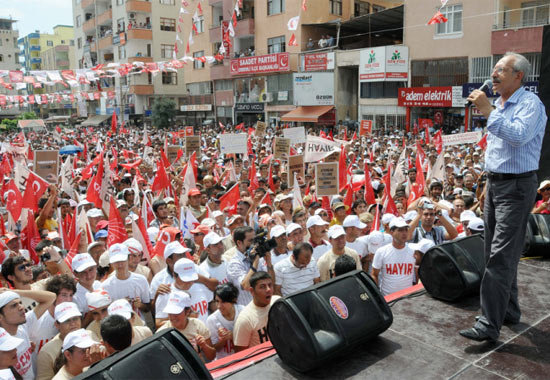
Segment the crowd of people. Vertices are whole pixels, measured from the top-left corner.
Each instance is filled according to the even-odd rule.
[[[268,341],[267,326],[269,307],[280,298],[353,270],[362,269],[372,276],[384,296],[411,286],[418,281],[418,265],[428,249],[443,242],[484,232],[483,213],[486,178],[482,147],[472,144],[444,146],[442,152],[424,136],[413,136],[397,129],[390,135],[377,134],[349,139],[346,131],[332,138],[343,141],[349,186],[331,197],[316,196],[314,163],[305,164],[304,177],[297,177],[297,185],[289,186],[286,161],[273,158],[272,137],[283,135],[281,128],[268,127],[264,137],[249,133],[249,155],[220,153],[219,134],[235,131],[211,127],[196,129],[202,143],[198,152],[167,161],[166,145],[183,143],[175,131],[133,129],[125,133],[114,133],[108,128],[59,129],[28,138],[28,150],[16,149],[27,143],[17,134],[3,135],[1,170],[3,174],[2,244],[3,254],[0,301],[0,369],[17,379],[70,379],[90,366],[147,338],[159,329],[176,328],[188,339],[205,363]],[[36,213],[14,219],[9,192],[12,179],[20,180],[22,167],[32,174],[31,152],[38,149],[57,150],[68,141],[81,145],[84,151],[73,156],[62,156],[62,166],[69,160],[69,183],[60,178],[35,202]],[[549,213],[550,181],[542,181],[533,212]],[[434,167],[441,156],[445,168],[438,179],[434,174]],[[27,238],[33,224],[39,233],[38,242]],[[109,190],[104,199],[93,195],[106,186]],[[302,154],[304,145],[297,143],[294,154]],[[98,175],[110,168],[97,188]],[[159,191],[160,176],[168,180]],[[237,189],[237,196],[225,201]],[[313,128],[308,133],[320,133]]]

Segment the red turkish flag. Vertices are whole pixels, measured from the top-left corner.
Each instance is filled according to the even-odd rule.
[[[347,214],[349,214],[351,213],[351,209],[353,202],[354,197],[353,196],[353,190],[351,185],[349,184],[346,186],[347,190],[345,196],[343,200],[344,205],[348,206]]]
[[[370,171],[367,167],[365,170],[365,189],[364,198],[368,205],[373,204],[377,201],[376,200],[374,192],[374,188],[373,190],[370,174]]]
[[[142,163],[142,159],[138,159],[137,161],[131,163],[123,164],[122,163],[120,164],[121,166],[129,171],[134,168],[134,169],[140,167],[138,166]]]
[[[101,208],[102,203],[102,199],[100,197],[100,193],[102,185],[102,181],[104,170],[103,154],[99,154],[99,165],[98,170],[96,174],[90,182],[87,190],[87,194],[86,199],[90,202],[94,203],[95,207]]]
[[[416,200],[424,195],[425,185],[425,179],[420,160],[420,155],[417,155],[415,164],[417,172],[416,183],[412,183],[408,200],[408,204],[410,204]]]
[[[442,133],[441,129],[433,136],[432,141],[435,146],[438,153],[439,154],[441,153],[443,148]]]
[[[380,208],[377,203],[376,207],[374,219],[370,232],[378,231],[380,228]]]
[[[27,225],[21,235],[21,241],[22,247],[29,251],[29,255],[34,264],[39,264],[39,259],[38,255],[36,252],[35,247],[41,240],[35,220],[34,214],[32,210],[28,210]]]
[[[298,44],[294,33],[293,33],[290,38],[288,44],[288,46],[298,46]]]
[[[35,173],[31,171],[27,179],[26,189],[23,197],[22,204],[22,208],[27,208],[36,212],[38,209],[38,201],[48,188],[49,184],[44,180],[40,177],[35,174]]]
[[[259,185],[255,163],[253,160],[250,169],[248,179],[250,183],[249,190],[249,191],[252,195],[254,191],[258,188],[259,188]]]
[[[4,198],[6,203],[6,207],[8,211],[11,215],[14,221],[17,222],[21,214],[22,206],[22,196],[20,192],[13,179],[8,183],[8,184],[4,191]]]
[[[487,147],[487,133],[483,135],[483,136],[480,140],[476,145],[480,147],[485,151]]]
[[[160,152],[162,164],[163,164],[164,168],[167,168],[171,166],[171,164],[169,160],[166,155],[166,154],[164,150],[161,150]]]
[[[114,135],[116,133],[117,129],[117,115],[115,111],[113,111],[113,113],[111,123],[111,131]]]
[[[172,227],[169,227],[161,229],[157,238],[156,243],[151,258],[157,255],[163,256],[166,245],[174,241],[176,236],[180,231],[179,229]]]
[[[437,11],[435,15],[428,21],[428,25],[443,23],[447,22],[449,20],[439,11]]]
[[[228,191],[222,196],[220,198],[220,210],[225,210],[226,208],[236,204],[239,199],[240,199],[239,184],[237,183]]]
[[[107,246],[109,247],[116,243],[122,243],[129,238],[128,237],[125,227],[124,223],[116,206],[115,199],[112,197],[110,197],[110,205],[108,227]]]
[[[346,161],[345,150],[344,145],[341,145],[340,156],[339,154],[338,177],[339,175],[338,182],[340,191],[342,191],[347,184],[347,178]]]
[[[155,192],[159,192],[165,189],[171,188],[170,187],[170,182],[164,167],[163,163],[160,161],[158,161],[157,166],[157,173],[154,179],[151,189]]]

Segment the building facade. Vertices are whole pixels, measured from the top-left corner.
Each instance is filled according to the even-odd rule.
[[[42,53],[58,46],[63,46],[74,47],[74,34],[73,27],[68,25],[57,25],[53,27],[53,33],[41,33],[37,31],[21,38],[18,41],[23,68],[28,72],[34,70],[46,70],[43,64],[43,60]],[[69,61],[69,63],[63,62],[63,66],[73,67],[70,64],[70,59],[65,59],[62,61]],[[48,69],[55,69],[55,62],[49,62]]]
[[[0,70],[20,70],[21,66],[19,59],[19,49],[18,42],[19,32],[16,27],[16,20],[5,18],[0,18]],[[0,119],[4,117],[11,117],[16,116],[19,112],[17,106],[9,109],[5,108],[0,108]],[[0,95],[11,95],[16,94],[16,90],[9,90],[2,86],[0,86]]]

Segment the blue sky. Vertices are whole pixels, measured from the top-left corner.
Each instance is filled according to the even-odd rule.
[[[37,30],[43,33],[53,33],[52,27],[59,24],[68,25],[73,25],[72,12],[72,0],[0,0],[0,17],[7,18],[11,15],[13,19],[18,20],[16,26],[19,31],[19,36],[22,37]]]

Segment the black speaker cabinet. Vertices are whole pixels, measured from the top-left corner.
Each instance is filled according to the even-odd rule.
[[[393,323],[393,315],[373,280],[363,271],[357,270],[313,286],[283,298],[274,303],[270,309],[268,323],[268,333],[271,341],[282,361],[295,370],[302,372],[314,369],[324,364],[330,363],[330,359],[345,352],[385,331]]]
[[[74,378],[76,379],[100,380],[148,379],[213,379],[192,346],[182,334],[175,329],[166,329],[121,352],[115,354],[99,362],[88,370]]]
[[[524,256],[546,256],[550,254],[550,214],[530,214],[527,226],[525,243],[524,248]]]
[[[433,297],[447,301],[455,301],[470,294],[478,292],[485,269],[484,241],[480,234],[476,234],[471,236],[452,241],[433,247],[426,252],[423,257],[419,269],[419,277],[426,291]]]

